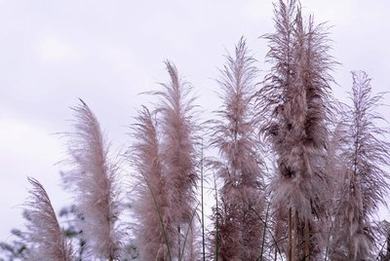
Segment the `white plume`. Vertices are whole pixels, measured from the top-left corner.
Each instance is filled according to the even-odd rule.
[[[26,207],[24,215],[27,222],[26,242],[28,246],[28,260],[37,261],[45,260],[56,261],[69,261],[74,260],[70,243],[66,239],[64,234],[58,223],[55,212],[48,196],[43,186],[36,180],[32,178],[27,179],[33,187],[29,192],[30,194],[29,200],[26,203]]]
[[[112,260],[118,257],[120,245],[120,234],[117,227],[119,211],[117,186],[115,182],[118,169],[116,165],[111,162],[108,156],[108,146],[105,144],[98,121],[85,102],[80,100],[82,104],[73,108],[76,119],[74,126],[74,132],[68,134],[68,146],[70,158],[70,163],[73,169],[63,174],[65,186],[74,192],[75,199],[78,210],[84,219],[80,225],[90,253],[97,258],[103,258],[108,260]]]

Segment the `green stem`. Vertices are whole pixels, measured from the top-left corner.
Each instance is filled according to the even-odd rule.
[[[179,254],[179,261],[181,261],[184,256],[184,254],[186,243],[188,237],[188,233],[191,228],[192,230],[192,223],[194,218],[196,214],[197,208],[198,210],[199,202],[196,207],[193,211],[189,224],[189,225],[186,232],[184,240],[183,245],[181,252],[181,254]],[[180,248],[179,251],[180,253]]]

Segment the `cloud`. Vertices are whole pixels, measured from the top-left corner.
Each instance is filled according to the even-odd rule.
[[[62,207],[63,202],[66,197],[62,191],[58,192],[59,176],[59,169],[54,163],[60,160],[61,148],[57,138],[35,125],[31,125],[24,121],[2,117],[0,120],[0,140],[1,148],[0,152],[1,166],[0,184],[2,184],[1,191],[0,202],[2,217],[2,224],[0,227],[0,241],[4,239],[3,237],[8,234],[10,229],[20,225],[22,223],[21,212],[21,206],[27,196],[27,182],[26,177],[31,176],[40,180],[52,197],[56,207]]]
[[[80,52],[73,46],[69,43],[60,38],[53,35],[47,35],[42,37],[38,43],[38,54],[42,61],[50,63],[51,62],[60,62],[69,61],[76,62],[75,60],[80,59]]]

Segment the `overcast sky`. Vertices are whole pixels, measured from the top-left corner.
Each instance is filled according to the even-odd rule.
[[[9,240],[9,230],[21,224],[21,207],[29,187],[26,180],[27,175],[35,177],[43,183],[51,197],[56,210],[64,205],[65,194],[60,187],[59,173],[62,165],[54,164],[64,158],[65,148],[62,141],[54,133],[69,130],[69,121],[72,117],[69,107],[77,104],[77,97],[83,98],[95,112],[106,134],[116,149],[129,146],[128,127],[137,108],[149,100],[137,93],[158,88],[157,82],[166,82],[167,78],[162,61],[171,59],[188,82],[192,83],[206,114],[217,107],[218,101],[214,91],[218,89],[214,80],[218,75],[217,68],[223,64],[226,52],[231,50],[242,35],[246,37],[249,47],[257,60],[260,71],[268,69],[263,60],[267,49],[266,42],[260,36],[273,30],[273,9],[271,0],[204,0],[124,1],[70,0],[65,1],[45,0],[0,0],[0,219],[0,240]],[[365,69],[373,79],[374,91],[390,91],[390,0],[302,0],[305,14],[313,13],[317,21],[329,21],[334,50],[333,54],[340,63],[334,74],[339,86],[334,86],[335,95],[343,100],[351,85],[350,70]],[[389,120],[390,113],[388,109],[383,112]],[[390,105],[390,94],[385,100]],[[389,215],[387,209],[383,215]]]

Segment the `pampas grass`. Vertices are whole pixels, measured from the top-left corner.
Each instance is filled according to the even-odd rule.
[[[160,113],[161,127],[161,151],[163,166],[163,174],[166,178],[168,188],[169,212],[178,231],[176,249],[178,258],[181,254],[179,250],[188,246],[182,245],[186,230],[192,226],[192,218],[195,207],[195,191],[194,189],[199,177],[196,171],[197,156],[196,151],[196,144],[198,140],[196,133],[197,128],[195,120],[195,114],[194,97],[191,97],[191,86],[180,78],[176,67],[170,62],[165,63],[170,79],[169,83],[161,84],[163,90],[152,93],[160,97],[160,102],[157,109]],[[185,253],[192,253],[190,249]]]
[[[332,260],[365,260],[374,258],[373,248],[378,237],[377,229],[372,221],[380,204],[387,205],[386,196],[390,189],[388,181],[389,175],[386,169],[390,164],[390,143],[386,141],[387,129],[383,128],[384,119],[377,111],[384,94],[372,94],[371,81],[366,73],[361,71],[352,72],[353,82],[351,97],[352,104],[347,106],[344,112],[347,116],[344,121],[345,129],[341,156],[346,170],[341,173],[342,177],[339,181],[342,185],[337,202],[337,211],[335,215],[335,225],[337,232],[334,233],[334,241],[331,245],[331,254]]]
[[[289,260],[296,258],[314,258],[319,252],[319,239],[315,236],[321,227],[315,225],[317,219],[326,217],[325,210],[328,194],[327,187],[329,183],[325,170],[326,162],[326,149],[328,141],[328,125],[332,106],[330,102],[330,85],[333,80],[330,73],[334,63],[330,54],[326,29],[323,24],[315,25],[311,16],[307,22],[303,19],[300,6],[296,1],[280,1],[275,6],[275,33],[264,36],[269,42],[270,51],[267,56],[272,65],[271,72],[266,76],[265,81],[257,95],[258,99],[259,116],[266,138],[272,145],[277,157],[278,174],[273,180],[271,185],[273,204],[276,208],[290,210],[283,212],[285,216],[289,215],[292,222],[289,226],[290,232],[294,234],[289,240]],[[296,247],[305,243],[304,250]],[[302,229],[306,231],[302,234],[297,231]]]
[[[139,184],[137,187],[137,199],[134,208],[140,225],[137,229],[137,236],[141,258],[144,260],[171,260],[172,256],[171,249],[177,237],[175,228],[173,225],[168,203],[168,189],[166,181],[166,177],[162,175],[162,165],[159,144],[156,127],[155,114],[150,112],[146,107],[143,107],[136,119],[136,123],[133,125],[132,132],[135,141],[129,152],[130,160],[136,168],[136,173]]]
[[[251,208],[261,213],[263,208],[264,197],[261,192],[263,188],[262,163],[259,153],[260,148],[256,133],[256,125],[251,104],[251,99],[255,91],[255,85],[254,81],[257,71],[254,65],[255,60],[250,56],[245,41],[242,37],[236,47],[234,55],[227,57],[227,62],[221,71],[222,76],[219,82],[221,89],[220,96],[223,104],[217,114],[217,118],[209,121],[211,132],[210,146],[217,149],[222,159],[212,165],[224,182],[220,193],[222,206],[219,212],[221,218],[218,229],[220,240],[219,245],[220,249],[219,254],[223,260],[256,260],[259,254],[261,246],[262,223]]]
[[[14,232],[17,241],[0,242],[0,250],[6,251],[7,257],[34,260],[73,260],[77,258],[92,260],[128,260],[138,253],[141,260],[151,261],[240,260],[269,260],[308,261],[312,260],[357,261],[386,258],[384,240],[390,241],[389,231],[376,221],[379,206],[385,205],[389,190],[390,143],[387,122],[377,111],[382,101],[382,94],[373,94],[369,77],[365,72],[352,72],[353,84],[350,104],[344,104],[333,98],[331,85],[335,85],[331,74],[336,63],[330,53],[331,49],[327,24],[314,22],[313,16],[305,17],[299,0],[276,0],[274,7],[274,32],[263,36],[270,47],[265,60],[271,66],[260,83],[257,62],[248,49],[245,39],[241,38],[231,55],[227,55],[218,79],[220,106],[203,126],[206,131],[202,133],[198,124],[198,110],[191,84],[185,81],[174,64],[166,60],[167,81],[156,91],[150,93],[156,99],[151,109],[141,107],[131,126],[131,144],[125,156],[128,164],[125,168],[119,167],[119,161],[111,156],[109,144],[102,133],[98,120],[84,101],[72,108],[75,118],[70,132],[66,133],[68,151],[67,168],[62,175],[65,186],[74,196],[75,212],[63,222],[70,222],[71,234],[77,233],[76,240],[71,244],[80,257],[75,256],[59,225],[47,194],[39,182],[33,179],[29,180],[33,187],[26,207],[27,233]],[[215,203],[210,220],[205,219],[205,209],[204,178],[213,174]],[[129,202],[122,202],[119,178],[123,170],[127,170],[130,183]],[[203,150],[203,138],[207,144],[204,159]],[[127,211],[134,213],[125,220]],[[124,232],[125,221],[130,233]],[[204,160],[208,169],[204,173]],[[205,230],[210,234],[206,241]]]
[[[108,153],[108,147],[103,137],[98,121],[93,113],[84,101],[80,100],[80,104],[73,108],[75,115],[74,131],[67,134],[68,139],[69,163],[73,169],[63,174],[63,178],[67,188],[74,193],[76,207],[84,219],[80,224],[83,236],[86,240],[89,254],[95,257],[109,260],[113,260],[119,257],[120,242],[121,235],[118,225],[119,210],[117,184],[116,183],[118,168],[110,159]]]
[[[32,188],[29,192],[30,196],[26,204],[26,208],[24,214],[27,224],[26,223],[27,231],[25,237],[26,243],[28,247],[27,258],[29,260],[35,261],[48,260],[69,261],[74,260],[70,242],[67,241],[63,232],[59,225],[56,215],[49,198],[43,186],[35,179],[29,178],[28,180],[32,186]]]

